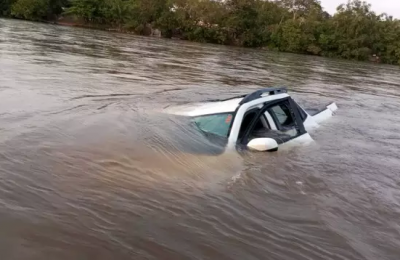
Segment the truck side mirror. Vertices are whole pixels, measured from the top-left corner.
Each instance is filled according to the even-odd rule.
[[[264,152],[265,151],[277,151],[278,149],[278,144],[275,139],[269,138],[254,138],[256,139],[252,139],[247,145],[247,147],[253,150]]]

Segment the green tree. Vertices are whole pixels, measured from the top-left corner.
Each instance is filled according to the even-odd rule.
[[[339,6],[336,13],[333,18],[333,21],[335,28],[333,33],[338,47],[337,51],[339,55],[345,58],[352,59],[367,60],[374,51],[373,44],[379,37],[378,25],[380,21],[379,16],[370,10],[371,6],[365,2],[358,0],[353,0],[344,5]]]
[[[293,20],[295,20],[301,17],[307,17],[311,15],[315,15],[317,13],[321,13],[322,15],[322,8],[319,0],[281,0],[277,2],[282,6],[286,8],[291,14]]]
[[[11,14],[11,8],[15,0],[0,0],[0,16],[10,16]]]
[[[3,1],[4,6],[6,6],[5,2],[10,5],[7,10],[3,10],[3,13],[7,14],[14,17],[29,20],[39,21],[48,20],[52,20],[56,19],[58,15],[62,14],[62,7],[67,6],[68,4],[68,0],[0,0]]]
[[[374,49],[377,55],[381,58],[384,63],[395,64],[400,64],[400,21],[394,20],[386,15],[382,15],[382,21],[378,25],[377,29],[380,33],[380,37],[374,43]]]
[[[80,18],[89,23],[97,23],[102,24],[107,21],[107,9],[106,0],[71,0],[71,7],[67,9],[66,14],[71,14],[75,15]]]
[[[49,0],[18,0],[12,5],[11,10],[11,15],[15,17],[29,20],[38,21],[45,19],[48,13],[49,4]]]

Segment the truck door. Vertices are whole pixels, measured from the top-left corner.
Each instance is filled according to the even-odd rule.
[[[279,145],[301,136],[302,135],[307,133],[305,129],[297,108],[294,104],[292,98],[286,98],[269,102],[262,107],[257,114],[257,115],[246,130],[244,136],[241,141],[243,145],[247,145],[249,141],[255,138],[272,138],[276,140]],[[258,122],[261,120],[268,120],[268,127],[260,128],[260,124]]]

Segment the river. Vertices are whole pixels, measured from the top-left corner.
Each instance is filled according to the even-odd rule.
[[[400,259],[400,67],[269,52],[265,51],[134,36],[100,31],[13,20],[0,19],[0,243],[1,259],[205,259],[354,260]],[[318,106],[335,100],[339,108],[336,115],[312,134],[316,144],[273,153],[203,153],[193,148],[204,145],[204,150],[212,149],[181,120],[158,113],[159,109],[170,105],[247,93],[258,88],[277,85],[287,86],[295,99],[309,107]]]

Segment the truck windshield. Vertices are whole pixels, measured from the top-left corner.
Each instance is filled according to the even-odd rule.
[[[222,114],[217,114],[207,115],[195,117],[193,119],[199,129],[202,131],[224,137],[228,137],[229,130],[232,122],[233,114],[231,113],[220,113]]]

